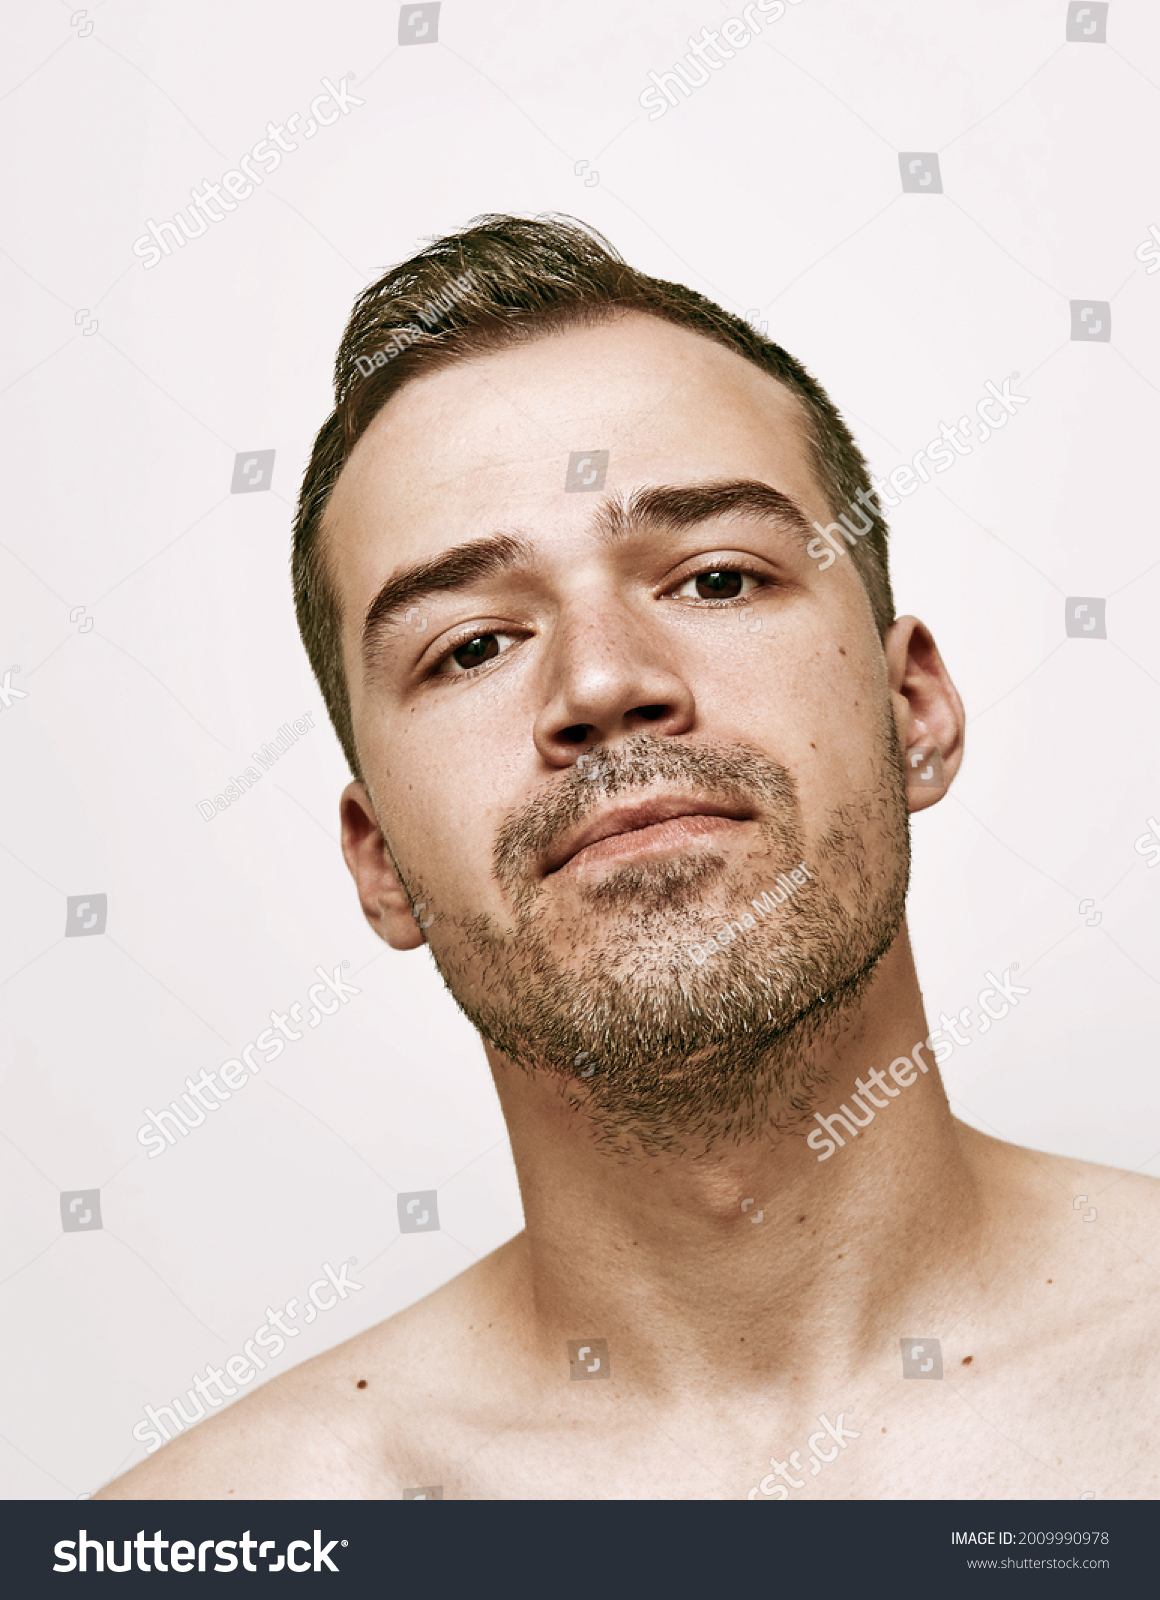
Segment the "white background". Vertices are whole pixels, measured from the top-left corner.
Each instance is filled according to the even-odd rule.
[[[802,0],[677,107],[651,122],[638,97],[702,29],[742,9],[708,0],[572,6],[444,0],[437,44],[399,47],[397,7],[363,3],[153,5],[107,0],[86,12],[47,2],[8,9],[0,92],[7,189],[0,225],[5,341],[0,360],[0,434],[6,447],[0,668],[25,695],[0,711],[4,1210],[0,1287],[7,1395],[0,1424],[1,1492],[22,1498],[83,1496],[140,1456],[132,1425],[231,1352],[330,1263],[356,1256],[362,1289],[303,1331],[266,1377],[408,1305],[521,1226],[513,1169],[480,1044],[443,990],[426,954],[387,952],[365,927],[337,845],[337,797],[347,775],[296,633],[288,578],[290,514],[353,296],[392,263],[484,211],[568,211],[601,228],[633,264],[759,317],[828,387],[879,474],[901,462],[1014,370],[1030,403],[999,433],[893,513],[896,599],[932,626],[970,713],[966,764],[950,798],[916,820],[912,927],[930,1016],[972,1004],[986,973],[1018,963],[1031,995],[945,1069],[958,1114],[1012,1141],[1157,1173],[1160,1117],[1153,1049],[1160,877],[1132,847],[1160,806],[1154,752],[1160,685],[1155,447],[1160,419],[1160,284],[1134,254],[1160,216],[1153,165],[1160,118],[1160,9],[1144,0],[1113,0],[1105,44],[1065,43],[1065,0]],[[361,993],[156,1161],[135,1142],[143,1106],[172,1100],[187,1075],[218,1067],[341,960]],[[131,244],[287,117],[345,74],[364,103],[304,144],[226,220],[146,272]],[[308,707],[317,725],[231,810],[206,823],[195,807]],[[442,1230],[399,1237],[395,1191],[437,1188]],[[1107,597],[1107,641],[1065,638],[1065,597]],[[945,194],[902,194],[898,151],[938,151]],[[235,453],[276,448],[272,491],[230,496]],[[108,894],[107,932],[65,940],[67,895]],[[60,1192],[100,1187],[103,1229],[62,1233]],[[1112,302],[1111,343],[1071,340],[1070,299]]]

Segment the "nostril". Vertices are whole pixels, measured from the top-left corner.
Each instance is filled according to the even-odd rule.
[[[637,708],[637,714],[648,721],[656,721],[665,715],[666,709],[663,705],[651,705]]]
[[[560,732],[560,738],[565,742],[571,744],[581,744],[586,742],[590,731],[588,725],[574,725]]]

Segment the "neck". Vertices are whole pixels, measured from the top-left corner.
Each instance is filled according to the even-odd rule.
[[[770,1133],[696,1157],[666,1155],[614,1160],[598,1149],[580,1115],[567,1109],[557,1083],[521,1072],[488,1047],[512,1143],[527,1222],[524,1261],[537,1342],[550,1359],[568,1338],[604,1337],[621,1372],[631,1370],[637,1390],[687,1391],[694,1377],[700,1392],[808,1380],[811,1374],[858,1371],[912,1315],[928,1322],[939,1261],[962,1260],[979,1225],[979,1203],[941,1082],[933,1065],[903,1089],[887,1070],[929,1033],[904,926],[837,1040],[823,1047],[825,1079],[815,1109],[828,1117],[845,1103],[863,1126],[852,1135],[835,1123],[843,1142],[826,1155],[826,1139],[805,1140],[814,1120],[796,1134]],[[857,1079],[869,1084],[874,1117],[868,1120]],[[886,1093],[867,1074],[886,1073]]]

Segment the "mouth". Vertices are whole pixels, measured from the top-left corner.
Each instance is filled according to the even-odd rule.
[[[660,796],[603,812],[579,831],[566,836],[546,857],[542,874],[545,878],[565,870],[578,872],[584,868],[618,860],[633,859],[689,849],[702,840],[718,838],[739,825],[753,820],[753,809],[734,803],[694,799],[687,796]]]

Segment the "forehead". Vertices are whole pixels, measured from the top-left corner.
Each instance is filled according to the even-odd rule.
[[[408,381],[376,416],[343,468],[327,509],[325,532],[348,639],[380,584],[393,572],[472,538],[519,531],[549,557],[590,524],[598,495],[566,491],[570,455],[608,451],[606,489],[725,479],[759,479],[820,515],[824,501],[811,469],[803,408],[787,386],[717,342],[649,316],[631,313],[599,326],[571,329],[504,350],[474,356]]]

